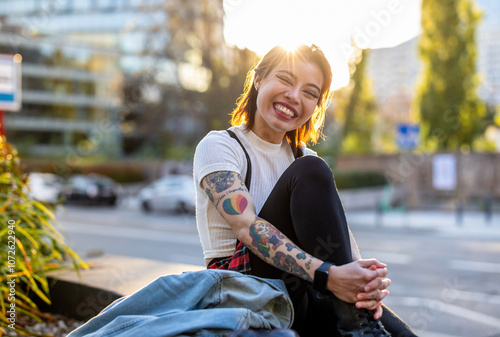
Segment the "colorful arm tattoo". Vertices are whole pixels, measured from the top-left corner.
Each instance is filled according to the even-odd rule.
[[[233,193],[237,191],[246,191],[245,186],[241,181],[242,177],[238,173],[227,171],[221,171],[212,173],[206,176],[203,181],[205,192],[211,201],[217,209],[222,200],[230,193]],[[237,179],[238,178],[241,186],[234,186],[237,187],[231,190],[230,189],[234,184]],[[241,200],[239,204],[241,207]]]
[[[252,238],[252,244],[262,255],[266,257],[270,257],[269,252],[271,248],[271,243],[274,250],[283,244],[282,240],[286,237],[279,232],[276,228],[272,227],[270,223],[256,216],[256,220],[251,224],[250,229],[250,235]]]
[[[278,251],[273,258],[273,264],[275,267],[285,271],[303,278],[304,280],[312,281],[312,279],[308,273],[303,269],[291,255],[286,255],[282,252]]]
[[[296,256],[298,259],[306,259],[306,255],[305,252],[301,251],[297,246],[291,243],[286,243],[287,250],[290,251],[294,249],[296,249],[300,251]]]
[[[223,208],[226,213],[230,215],[238,215],[242,214],[245,210],[248,204],[247,200],[243,195],[237,194],[238,195],[234,195],[230,198],[225,199],[223,203]]]

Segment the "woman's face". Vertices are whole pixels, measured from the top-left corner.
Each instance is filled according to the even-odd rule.
[[[307,122],[312,115],[318,103],[321,93],[321,88],[324,80],[320,68],[313,63],[303,62],[305,61],[294,60],[294,62],[285,62],[274,69],[268,77],[262,80],[256,76],[255,84],[258,86],[257,105],[257,109],[255,117],[255,123],[251,130],[261,138],[269,142],[279,144],[287,132],[298,128]]]

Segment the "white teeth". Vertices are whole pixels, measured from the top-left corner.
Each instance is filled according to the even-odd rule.
[[[279,104],[274,104],[274,108],[284,114],[290,117],[295,117],[295,114],[289,109]]]

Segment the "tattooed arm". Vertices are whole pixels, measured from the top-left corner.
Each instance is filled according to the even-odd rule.
[[[258,217],[251,197],[239,174],[234,172],[221,171],[210,174],[203,178],[201,185],[214,205],[231,227],[238,239],[260,258],[277,268],[312,282],[314,277],[314,272],[324,262],[302,250],[270,223],[264,219]],[[330,266],[327,288],[340,298],[351,303],[358,302],[363,308],[375,309],[386,294],[384,289],[388,286],[375,279],[386,276],[387,270],[381,269],[376,273],[367,269],[371,267],[382,268],[386,266],[375,260],[361,260],[342,266]],[[367,298],[357,298],[361,294]],[[371,285],[367,289],[367,283]]]

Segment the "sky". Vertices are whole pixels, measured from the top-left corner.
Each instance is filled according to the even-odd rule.
[[[227,43],[242,48],[247,48],[263,55],[274,46],[279,45],[291,48],[301,43],[309,44],[314,43],[324,51],[332,66],[333,76],[332,90],[348,85],[349,80],[348,60],[352,53],[351,38],[359,48],[372,49],[393,47],[412,39],[420,33],[420,10],[421,0],[260,0],[224,0],[225,18],[224,34]]]

